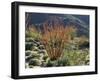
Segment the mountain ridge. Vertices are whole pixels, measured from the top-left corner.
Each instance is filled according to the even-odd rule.
[[[78,35],[84,35],[89,36],[89,16],[87,15],[78,15],[64,14],[53,14],[39,13],[27,13],[25,14],[29,14],[30,19],[28,25],[30,25],[34,24],[37,28],[42,29],[43,23],[47,22],[46,21],[54,22],[52,18],[52,20],[53,21],[50,21],[50,17],[53,17],[51,18],[56,17],[54,16],[58,17],[59,21],[62,21],[64,25],[67,25],[65,26],[70,25],[74,25],[78,30]]]

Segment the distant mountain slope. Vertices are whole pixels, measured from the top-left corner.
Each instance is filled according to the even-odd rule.
[[[56,21],[54,20],[53,19],[54,16],[58,17],[59,21],[62,21],[64,25],[73,25],[78,29],[78,33],[77,31],[78,35],[84,35],[89,36],[89,16],[87,15],[77,15],[63,14],[53,14],[39,13],[27,13],[25,14],[29,14],[29,18],[30,16],[28,25],[32,25],[33,24],[37,27],[41,29],[42,29],[42,26],[44,22],[48,21],[49,23],[54,22]]]

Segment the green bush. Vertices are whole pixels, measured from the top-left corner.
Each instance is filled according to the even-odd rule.
[[[46,65],[46,67],[50,67],[58,65],[57,64],[55,59],[55,61],[49,60],[48,61]]]
[[[41,34],[38,32],[33,32],[29,30],[28,30],[25,32],[26,38],[30,38],[28,37],[35,39],[40,39],[41,38]]]
[[[88,58],[89,54],[89,50],[73,50],[69,51],[65,50],[64,55],[65,53],[67,60],[68,58],[68,63],[70,66],[81,65],[88,65],[89,63],[89,56]]]

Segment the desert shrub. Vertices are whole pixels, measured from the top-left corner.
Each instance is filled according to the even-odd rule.
[[[77,43],[79,47],[79,48],[83,49],[81,48],[89,48],[89,40],[86,36],[82,36],[80,37],[79,38],[79,39]]]
[[[46,67],[58,66],[57,65],[57,61],[56,60],[54,61],[53,59],[53,61],[50,59],[49,59],[46,65]]]
[[[62,57],[61,59],[57,60],[57,66],[68,66],[68,64],[69,66],[68,61],[66,57]]]
[[[47,62],[46,67],[52,67],[53,65],[54,64],[50,61],[48,61],[48,64]]]
[[[79,65],[88,65],[89,63],[89,49],[85,50],[73,50],[69,51],[65,50],[64,55],[65,53],[67,60],[68,58],[68,63],[70,66]]]
[[[36,59],[34,58],[39,59],[40,56],[35,54],[34,55],[28,56],[26,58],[26,62],[28,62],[32,59]]]
[[[87,48],[89,48],[89,38],[88,38],[85,36],[82,36],[78,37],[74,37],[74,39],[69,41],[70,42],[66,44],[65,47],[67,50],[79,50]]]
[[[44,23],[43,26],[43,30],[42,39],[41,39],[49,56],[51,60],[55,60],[59,58],[63,53],[63,51],[65,43],[67,43],[70,39],[71,41],[72,32],[76,32],[75,31],[73,27],[65,27],[61,24],[59,24],[56,20],[56,23],[54,23],[49,26],[48,23]]]
[[[89,42],[88,38],[87,37],[83,35],[84,36],[80,36],[78,39],[78,44],[81,45],[85,43],[85,42]]]
[[[32,59],[29,61],[29,65],[36,66],[42,65],[41,64],[41,62],[37,59]]]
[[[31,42],[26,42],[25,45],[25,50],[31,50],[33,45]]]
[[[51,67],[54,66],[52,67],[56,66],[54,67],[63,66],[68,66],[68,64],[69,66],[68,61],[66,56],[61,56],[63,57],[58,58],[60,59],[54,60],[49,59],[46,64],[47,67]]]
[[[35,54],[33,53],[31,57],[34,58],[40,59],[38,58],[42,57],[38,54]]]
[[[43,59],[45,62],[48,58],[48,55],[44,55]]]
[[[40,54],[34,53],[34,51],[27,50],[26,52],[25,50],[26,62],[30,62],[28,61],[31,60],[33,58],[39,59],[40,58]]]
[[[65,33],[68,37],[69,40],[74,40],[74,39],[77,35],[76,31],[78,30],[74,27],[76,26],[71,25],[73,26],[69,25],[71,26],[67,26],[66,28],[66,32]]]
[[[26,38],[28,37],[29,39],[29,37],[35,39],[40,39],[41,38],[41,34],[39,33],[34,25],[33,25],[29,27],[28,27],[25,32]]]
[[[25,55],[28,56],[32,55],[31,51],[27,50],[29,51],[25,51]]]
[[[87,65],[91,64],[90,63],[89,57],[90,58],[88,54],[85,59],[86,60],[85,63]]]
[[[25,42],[33,42],[33,38],[29,37],[27,37],[26,39],[25,37]]]

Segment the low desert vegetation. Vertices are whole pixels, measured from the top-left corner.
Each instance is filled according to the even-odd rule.
[[[77,30],[74,25],[67,26],[63,26],[65,25],[61,24],[57,21],[51,24],[46,23],[48,22],[43,23],[43,27],[41,31],[37,29],[36,28],[34,25],[32,25],[27,28],[26,29],[25,37],[26,37],[25,43],[26,59],[25,57],[26,62],[25,66],[27,69],[27,67],[31,68],[36,67],[51,67],[56,66],[54,67],[63,66],[74,66],[85,65],[89,65],[89,58],[90,60],[89,53],[89,39],[88,37],[84,35],[79,37],[78,35],[77,37]]]

